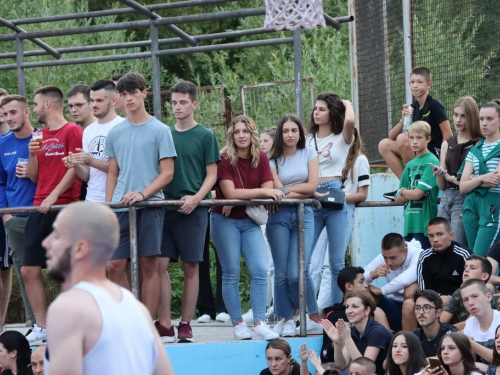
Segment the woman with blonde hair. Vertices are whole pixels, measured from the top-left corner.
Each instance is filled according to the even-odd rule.
[[[271,339],[279,337],[265,323],[265,317],[267,290],[267,258],[265,242],[260,226],[246,214],[246,207],[212,206],[210,220],[211,236],[222,266],[222,287],[224,300],[234,328],[234,336],[236,340],[249,339]],[[283,191],[273,188],[273,179],[266,154],[260,150],[259,134],[253,120],[247,116],[238,116],[231,121],[226,134],[226,144],[221,153],[221,160],[218,166],[216,193],[217,199],[273,199],[279,201],[284,197]],[[241,253],[243,254],[251,276],[250,295],[254,325],[251,333],[242,318],[239,288],[240,264]]]

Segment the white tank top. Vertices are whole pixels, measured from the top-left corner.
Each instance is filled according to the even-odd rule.
[[[317,152],[319,161],[319,177],[340,177],[349,151],[350,145],[346,143],[342,133],[336,135],[332,134],[324,138],[316,138],[316,145],[313,134],[307,134],[306,139],[306,146],[309,147],[315,148]]]
[[[103,289],[87,282],[81,282],[73,287],[86,291],[92,295],[98,306],[102,319],[102,331],[95,345],[83,359],[83,374],[96,374],[117,375],[130,374],[153,374],[157,363],[158,352],[153,333],[145,315],[136,301],[135,297],[127,290],[120,287],[122,295],[121,301],[117,301]],[[47,351],[50,359],[49,347],[44,356],[44,373],[49,374],[50,363],[47,357]]]

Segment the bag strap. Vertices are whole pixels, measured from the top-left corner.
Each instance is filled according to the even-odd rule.
[[[236,166],[232,168],[235,168],[237,170],[240,180],[240,181],[242,185],[243,189],[245,189],[243,182],[238,166],[236,165]]]
[[[321,171],[320,160],[319,162],[320,155],[318,155],[318,167],[320,183],[321,183],[322,174]],[[316,148],[317,154],[319,152],[316,138],[316,133],[314,133],[313,135],[315,146],[315,150]]]

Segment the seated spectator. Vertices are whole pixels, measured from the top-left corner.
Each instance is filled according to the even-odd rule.
[[[313,365],[316,370],[316,375],[321,375],[330,374],[341,375],[342,373],[340,366],[332,362],[321,363],[321,358],[317,356],[316,352],[312,349],[309,349],[308,353],[308,357],[310,361]]]
[[[471,316],[466,322],[463,331],[466,336],[469,337],[473,351],[485,361],[490,364],[493,355],[492,350],[494,346],[496,329],[500,323],[500,311],[492,309],[490,302],[493,297],[491,293],[486,286],[483,281],[475,279],[469,279],[462,284],[460,288],[462,298],[464,304]]]
[[[459,247],[457,243],[453,241],[454,235],[448,220],[440,217],[435,217],[428,222],[428,234],[432,247],[421,252],[419,258],[417,269],[417,279],[419,290],[433,290],[439,294],[443,301],[443,306],[446,306],[451,296],[461,285],[465,263],[470,254],[468,250]],[[414,302],[408,299],[403,303],[403,315],[408,326],[412,326],[412,330],[417,328],[417,323],[413,312]]]
[[[337,282],[340,289],[344,295],[354,290],[368,291],[368,286],[365,281],[364,274],[365,270],[361,267],[348,266],[341,270],[338,275]],[[324,319],[328,319],[332,324],[336,324],[339,319],[348,320],[345,312],[346,308],[343,300],[342,303],[337,303],[330,307],[324,310],[325,315]],[[334,361],[334,354],[332,342],[325,330],[323,333],[323,343],[320,357],[322,362],[325,363]],[[374,314],[374,320],[382,324],[385,328],[390,329],[385,313],[381,309],[377,307]]]
[[[497,371],[498,370],[496,369],[500,367],[500,326],[497,326],[495,333],[495,344],[493,350],[493,358],[491,362],[491,366],[489,366],[486,372],[486,375],[495,375]]]
[[[287,341],[277,338],[272,340],[267,344],[265,352],[268,367],[260,372],[260,375],[301,375],[301,367],[292,357],[291,352],[291,348]]]
[[[387,373],[391,375],[404,375],[421,374],[428,363],[418,339],[413,333],[405,331],[401,331],[396,333],[391,342],[390,351],[388,351],[386,363]]]
[[[440,317],[443,311],[443,303],[441,298],[434,290],[423,290],[415,293],[413,297],[414,307],[414,313],[419,324],[420,328],[415,329],[413,332],[419,339],[423,350],[426,357],[437,356],[438,344],[446,333],[459,331],[456,327],[450,324],[440,322]]]
[[[487,283],[492,271],[492,265],[486,258],[475,254],[472,254],[467,260],[465,266],[463,276],[463,281],[471,279],[476,279],[481,280]],[[459,321],[456,325],[459,329],[463,329],[465,325],[465,321],[470,315],[463,303],[460,289],[456,289],[441,315],[440,321],[446,323],[450,322],[452,318],[456,317]],[[498,310],[498,303],[496,297],[492,297],[490,302],[491,306],[494,310]],[[492,285],[487,284],[489,290],[493,296]]]
[[[498,243],[493,244],[488,251],[487,255],[487,259],[489,260],[492,265],[492,271],[490,276],[489,283],[490,283],[495,286],[500,286],[500,276],[497,275],[498,268],[500,261],[500,242],[496,242]]]
[[[374,374],[376,370],[376,366],[374,362],[370,359],[366,357],[360,357],[352,361],[351,365],[349,367],[349,375],[369,375]]]
[[[31,354],[31,369],[34,375],[44,375],[44,366],[43,359],[46,347],[46,345],[43,345],[36,347]]]
[[[31,349],[28,341],[24,335],[17,331],[5,331],[0,336],[0,361],[3,369],[1,374],[6,375],[27,375],[31,374],[30,363],[30,359]]]
[[[457,332],[451,332],[444,336],[439,346],[438,357],[441,363],[440,367],[433,369],[427,367],[423,374],[426,375],[435,374],[464,375],[481,375],[474,361],[474,357],[469,340],[464,334]]]
[[[384,311],[388,318],[392,330],[396,331],[407,328],[404,321],[402,323],[402,305],[405,299],[411,298],[413,294],[418,288],[416,281],[417,279],[417,263],[422,249],[419,242],[416,239],[406,243],[402,236],[397,233],[389,233],[383,237],[381,244],[382,252],[372,262],[365,267],[365,279],[368,285],[380,277],[385,277],[388,283],[381,288],[370,285],[370,290],[378,302],[378,306]]]
[[[362,356],[368,357],[374,361],[376,365],[376,374],[380,375],[384,375],[385,372],[382,366],[388,350],[392,335],[387,329],[373,319],[374,311],[376,307],[375,302],[372,297],[368,292],[360,291],[352,291],[346,295],[345,301],[346,307],[346,314],[351,324],[351,329],[344,320],[340,319],[334,326],[330,321],[326,319],[322,321],[325,330],[334,344],[334,355],[335,363],[339,364],[341,368],[346,369],[352,360]]]

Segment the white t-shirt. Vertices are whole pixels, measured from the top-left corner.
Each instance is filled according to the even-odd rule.
[[[89,153],[91,157],[106,162],[108,161],[108,157],[104,155],[105,144],[108,133],[112,128],[123,121],[123,117],[117,116],[108,123],[100,124],[97,121],[88,126],[84,131],[82,140],[83,150]],[[99,170],[93,167],[90,167],[90,171],[87,190],[86,200],[94,202],[105,202],[105,192],[107,173]]]
[[[351,175],[351,171],[349,171],[347,180],[343,183],[345,195],[355,194],[360,186],[366,186],[370,185],[370,168],[368,158],[364,155],[360,155],[355,159],[354,167],[352,171],[354,176],[354,183],[352,182]]]
[[[493,310],[493,319],[491,324],[487,331],[481,331],[479,322],[476,317],[471,316],[470,318],[465,321],[465,326],[463,331],[466,336],[473,337],[474,341],[481,345],[490,349],[494,349],[494,345],[496,329],[500,324],[500,312],[497,310]]]
[[[316,138],[316,143],[312,134],[308,134],[306,137],[306,146],[311,147],[316,150],[319,160],[319,177],[340,177],[349,151],[350,145],[345,142],[343,134],[341,133],[337,135],[332,134],[324,138]]]
[[[404,302],[404,288],[417,281],[417,267],[420,253],[422,250],[420,242],[414,239],[407,243],[408,251],[405,263],[395,270],[390,270],[386,277],[388,283],[382,287],[381,290],[384,296],[388,296],[394,300],[400,302]],[[365,272],[364,276],[367,284],[371,284],[373,281],[370,276],[370,272],[375,270],[380,265],[386,264],[381,253],[377,257],[364,268]]]

